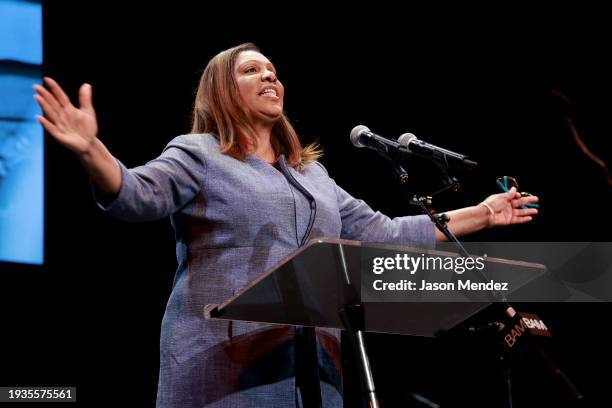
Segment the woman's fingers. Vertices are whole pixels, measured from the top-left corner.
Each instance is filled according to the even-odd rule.
[[[51,122],[56,123],[60,120],[59,113],[48,101],[41,96],[37,94],[34,98],[41,108],[44,114]]]
[[[89,113],[93,114],[94,110],[92,100],[92,89],[91,85],[87,84],[82,84],[79,90],[79,97],[80,109]]]
[[[34,116],[48,132],[54,136],[54,137],[59,138],[62,136],[56,126],[44,117],[39,115]]]
[[[47,119],[56,126],[57,130],[63,131],[66,123],[68,112],[73,106],[71,105],[61,106],[56,96],[40,85],[34,85],[33,87],[37,92],[34,97],[37,102],[40,106]]]
[[[62,108],[57,100],[54,95],[50,93],[47,89],[40,85],[34,85],[33,87],[37,94],[41,97],[52,107],[57,111],[58,111]]]
[[[529,208],[527,209],[514,209],[513,211],[513,215],[519,217],[534,215],[538,214],[538,210],[534,208]]]
[[[59,103],[63,107],[67,107],[72,105],[68,97],[56,81],[49,77],[45,77],[44,80],[47,85]]]
[[[539,198],[536,196],[525,196],[527,197],[523,197],[512,200],[512,206],[515,208],[525,205],[538,202]]]
[[[539,201],[538,196],[530,196],[522,197],[513,186],[509,191],[495,195],[489,197],[490,203],[496,212],[499,212],[503,216],[496,225],[518,224],[532,221],[534,215],[538,214],[538,209],[534,208],[519,208],[525,205],[535,203]]]

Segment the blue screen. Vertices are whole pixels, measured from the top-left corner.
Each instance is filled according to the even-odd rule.
[[[31,264],[42,264],[44,259],[44,138],[43,129],[33,117],[40,112],[33,96],[32,84],[41,83],[42,69],[42,11],[40,2],[28,1],[0,0],[0,261]]]

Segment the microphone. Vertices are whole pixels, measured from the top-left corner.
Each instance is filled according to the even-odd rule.
[[[350,138],[353,145],[359,148],[367,147],[376,151],[388,157],[393,154],[397,154],[404,157],[412,155],[426,158],[444,167],[454,167],[460,169],[470,170],[476,167],[477,163],[467,158],[467,156],[442,148],[429,144],[418,139],[415,135],[408,133],[402,134],[397,141],[383,137],[374,133],[367,127],[363,125],[358,125],[351,130]]]
[[[385,138],[371,132],[369,128],[363,125],[358,125],[351,130],[350,137],[351,141],[354,146],[360,148],[366,147],[378,151],[379,153],[388,154],[390,153],[389,148],[407,154],[407,149],[398,142],[398,141]]]
[[[415,155],[433,160],[447,165],[469,170],[475,168],[478,164],[478,163],[468,159],[466,155],[460,154],[425,142],[419,139],[413,134],[409,133],[405,133],[398,138],[398,142],[410,152]]]

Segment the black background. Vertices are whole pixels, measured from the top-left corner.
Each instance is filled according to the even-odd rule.
[[[352,127],[363,123],[377,133],[395,138],[408,130],[426,141],[468,154],[482,165],[477,172],[461,175],[462,192],[440,197],[435,206],[441,210],[474,204],[496,191],[495,178],[502,175],[516,176],[522,189],[541,196],[542,211],[533,224],[479,232],[465,239],[511,241],[609,241],[611,192],[602,170],[578,150],[562,117],[572,115],[585,141],[594,153],[610,163],[609,65],[603,56],[605,32],[593,24],[578,37],[563,30],[551,36],[543,22],[529,21],[528,14],[483,10],[452,10],[423,12],[365,8],[333,13],[325,8],[282,10],[268,3],[237,4],[218,9],[207,6],[151,5],[132,6],[96,1],[85,4],[44,4],[45,73],[58,81],[74,100],[80,83],[91,82],[100,126],[99,136],[115,156],[131,167],[153,159],[174,136],[189,132],[193,99],[199,77],[207,61],[221,50],[248,41],[255,42],[275,64],[286,90],[285,109],[305,144],[318,139],[326,152],[323,162],[338,185],[390,216],[418,213],[404,202],[385,162],[369,151],[355,149],[348,140]],[[159,326],[176,267],[173,236],[168,219],[139,225],[116,221],[95,208],[86,176],[73,155],[48,138],[46,162],[46,266],[39,268],[3,264],[0,277],[2,336],[0,385],[77,385],[79,406],[115,406],[128,399],[131,406],[154,406],[158,370]],[[502,378],[488,341],[459,335],[435,340],[371,334],[368,338],[378,390],[384,407],[419,406],[408,394],[417,392],[444,406],[501,406]],[[610,361],[607,304],[530,304],[525,309],[542,315],[555,337],[545,347],[594,406],[606,405]],[[566,391],[538,359],[524,356],[514,364],[516,406],[525,407],[544,401],[546,406],[569,406]],[[415,191],[434,191],[441,183],[437,169],[417,160],[409,168]],[[350,367],[346,371],[346,406],[357,406],[354,397],[357,391]],[[550,93],[554,89],[568,96],[571,105]]]

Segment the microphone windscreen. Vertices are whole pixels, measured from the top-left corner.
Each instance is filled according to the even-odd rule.
[[[360,140],[360,136],[362,132],[366,131],[370,131],[371,130],[367,127],[363,125],[359,125],[355,127],[354,127],[350,133],[350,139],[353,145],[360,148],[365,147],[359,140]]]
[[[409,145],[412,141],[417,140],[418,140],[416,136],[414,134],[410,133],[403,133],[398,139],[399,143],[410,151],[410,147]]]

